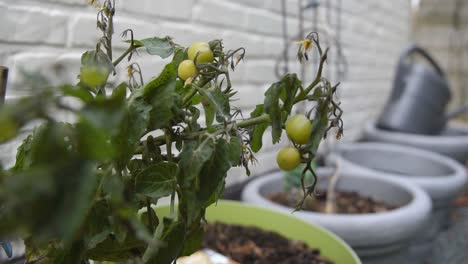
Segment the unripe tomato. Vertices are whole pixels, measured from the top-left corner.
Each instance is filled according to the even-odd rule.
[[[81,69],[80,74],[80,80],[87,85],[91,87],[98,87],[104,84],[107,80],[107,79],[109,72],[107,69],[96,66],[86,66]]]
[[[281,170],[290,171],[295,169],[300,163],[301,161],[301,157],[299,152],[296,148],[292,147],[284,147],[278,152],[277,157],[277,163]]]
[[[197,55],[198,53],[197,62],[198,63],[208,63],[213,62],[214,58],[213,52],[211,50],[208,43],[204,42],[194,42],[190,47],[188,50],[188,55],[189,59],[193,61]]]
[[[184,60],[179,64],[178,71],[178,76],[183,80],[185,80],[191,77],[194,77],[198,72],[198,71],[193,61],[191,60]]]
[[[289,138],[294,142],[298,144],[307,144],[309,141],[312,130],[312,125],[310,121],[305,115],[300,114],[290,117],[289,119],[286,123],[286,132]]]

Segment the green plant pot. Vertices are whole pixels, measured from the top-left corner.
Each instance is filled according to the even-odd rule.
[[[206,217],[208,221],[219,221],[224,223],[258,227],[262,229],[276,232],[290,239],[303,241],[311,247],[320,249],[322,255],[332,260],[337,264],[360,264],[361,262],[353,250],[343,241],[335,235],[319,226],[307,223],[290,215],[276,212],[259,207],[243,203],[231,201],[219,201],[217,204],[209,207],[206,212]],[[163,206],[157,208],[157,213],[164,216],[169,214],[169,206]]]

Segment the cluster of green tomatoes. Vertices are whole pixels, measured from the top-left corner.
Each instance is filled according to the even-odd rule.
[[[297,114],[289,118],[286,123],[285,128],[287,135],[294,144],[294,146],[283,147],[277,154],[277,163],[279,167],[283,170],[288,171],[294,170],[301,162],[301,155],[299,150],[295,146],[297,145],[301,145],[309,143],[310,138],[312,131],[312,124],[310,120],[305,115],[301,114]]]
[[[208,43],[204,42],[194,42],[188,49],[188,59],[183,61],[179,64],[178,71],[178,75],[181,80],[186,80],[195,77],[198,73],[198,71],[195,63],[199,64],[200,63],[211,63],[214,59],[214,55]]]

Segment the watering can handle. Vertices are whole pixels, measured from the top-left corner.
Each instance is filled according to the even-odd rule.
[[[438,74],[444,78],[445,78],[445,74],[440,67],[432,57],[428,54],[426,50],[423,49],[415,44],[413,44],[407,48],[402,54],[400,57],[399,61],[399,65],[403,65],[404,64],[406,59],[411,55],[415,53],[417,53],[425,58],[434,68]]]

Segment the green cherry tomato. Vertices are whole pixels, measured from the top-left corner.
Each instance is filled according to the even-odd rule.
[[[296,148],[292,147],[284,147],[278,152],[277,157],[277,163],[281,170],[290,171],[295,169],[300,163],[301,161],[301,157],[299,152]]]
[[[194,77],[198,72],[198,71],[193,61],[191,60],[184,60],[179,64],[178,71],[178,75],[182,80],[186,80],[191,77]]]
[[[298,144],[307,144],[309,141],[312,130],[312,125],[309,119],[304,115],[302,115],[298,114],[291,117],[289,119],[286,123],[286,132],[289,138],[294,142]]]
[[[198,53],[197,62],[198,63],[209,63],[213,62],[214,58],[213,52],[211,50],[208,43],[204,42],[194,42],[190,47],[188,50],[188,55],[189,59],[193,61],[197,55]]]
[[[91,87],[98,87],[104,84],[107,80],[107,79],[109,72],[107,69],[101,68],[97,66],[85,66],[81,69],[80,76],[80,80],[87,85]]]

